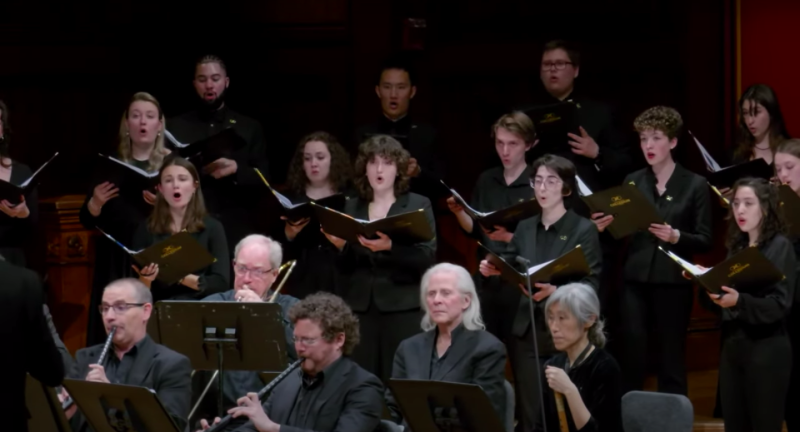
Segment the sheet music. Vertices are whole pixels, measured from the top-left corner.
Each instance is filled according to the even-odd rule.
[[[681,266],[685,270],[689,272],[695,276],[699,276],[709,271],[711,269],[702,269],[695,265],[681,258],[675,254],[669,251],[664,250],[662,247],[658,247]]]
[[[495,212],[481,212],[474,209],[470,206],[467,203],[459,193],[453,189],[448,187],[442,180],[441,182],[444,186],[449,189],[457,203],[462,206],[469,215],[474,218],[485,217]]]
[[[542,268],[555,261],[555,259],[544,263],[533,266],[528,269],[528,274],[529,276],[533,274]]]
[[[56,152],[51,158],[36,170],[31,177],[26,180],[21,184],[18,186],[22,188],[26,188],[35,177],[55,158],[59,153],[60,152]]]
[[[722,169],[720,166],[707,151],[704,147],[694,135],[689,130],[689,134],[690,134],[694,140],[702,155],[709,170],[715,172],[719,171]]]
[[[273,193],[278,199],[281,204],[284,208],[291,209],[297,207],[302,204],[295,204],[288,198],[279,192],[271,188],[270,188]]]
[[[164,131],[165,137],[177,147],[180,148],[184,148],[189,146],[191,144],[185,144],[178,141],[169,131],[165,129]]]
[[[124,250],[131,255],[135,255],[143,251],[144,250],[137,251],[133,251],[129,249],[114,238],[108,234],[98,227],[95,228],[99,231],[110,240],[117,244],[119,246]]]
[[[580,177],[576,175],[575,177],[577,185],[578,185],[579,193],[582,196],[589,196],[593,194],[593,193],[585,184]]]
[[[113,157],[100,154],[100,156],[105,157],[147,178],[155,178],[159,175],[159,171],[149,172]]]

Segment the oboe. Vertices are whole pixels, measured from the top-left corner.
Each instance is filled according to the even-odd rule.
[[[300,358],[289,366],[287,369],[282,372],[263,388],[258,393],[259,402],[263,400],[262,399],[295,369],[300,366],[304,359]],[[233,417],[229,414],[222,418],[219,423],[215,424],[205,432],[217,432],[222,430],[229,424]]]
[[[96,364],[101,365],[103,364],[106,357],[116,330],[116,326],[113,326],[110,331],[105,342],[102,350]],[[74,401],[71,397],[67,397],[62,403],[62,409],[66,411],[74,402]]]

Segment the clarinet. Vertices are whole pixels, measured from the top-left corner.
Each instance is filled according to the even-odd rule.
[[[103,364],[108,352],[114,335],[116,330],[116,326],[111,328],[111,329],[104,344],[103,348],[96,364],[101,365]],[[67,397],[62,403],[62,409],[66,411],[75,402],[71,397]]]
[[[287,369],[282,372],[257,393],[259,400],[260,401],[284,379],[304,361],[304,358],[300,358],[289,366]],[[229,414],[220,420],[220,422],[210,427],[206,432],[218,432],[224,429],[229,424],[233,417]]]

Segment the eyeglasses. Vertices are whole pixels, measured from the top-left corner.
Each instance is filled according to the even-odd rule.
[[[262,269],[249,269],[243,265],[234,265],[234,271],[237,275],[241,276],[245,276],[249,272],[253,277],[257,278],[261,278],[265,277],[269,273],[275,270],[271,268],[266,270]]]
[[[104,304],[99,306],[98,309],[101,315],[105,315],[109,310],[113,308],[114,312],[119,315],[123,314],[133,307],[141,307],[147,303],[116,303],[118,304],[110,305]]]
[[[573,64],[572,62],[568,61],[559,61],[561,60],[553,62],[552,61],[542,62],[541,66],[542,70],[549,71],[547,70],[552,70],[554,68],[557,70],[564,70],[569,63],[569,65]]]
[[[311,346],[315,344],[320,339],[319,337],[315,338],[310,338],[300,337],[300,338],[292,336],[292,339],[293,343],[299,343],[305,346]]]
[[[530,182],[531,188],[539,188],[543,183],[547,189],[551,189],[556,187],[563,182],[558,179],[552,177],[548,177],[547,179],[536,178],[536,179]]]

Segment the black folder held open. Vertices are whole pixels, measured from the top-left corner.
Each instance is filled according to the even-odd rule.
[[[108,234],[100,230],[105,236],[125,250],[139,266],[140,269],[153,263],[157,264],[159,268],[157,279],[167,284],[174,284],[187,275],[194,273],[216,262],[215,258],[187,232],[180,232],[143,250],[137,251],[130,250]]]
[[[601,213],[614,216],[614,220],[607,228],[615,239],[620,239],[639,231],[647,231],[651,224],[665,224],[664,220],[657,212],[654,206],[635,186],[628,184],[613,187],[600,192],[594,193],[576,176],[581,198],[589,207],[592,213]]]
[[[709,171],[708,180],[710,184],[719,188],[730,188],[738,179],[746,177],[754,177],[769,180],[774,176],[774,169],[762,159],[758,158],[739,164],[723,168],[718,164],[694,135],[689,132],[699,149]]]
[[[143,195],[143,191],[147,190],[155,194],[156,192],[155,187],[159,180],[159,171],[149,172],[110,156],[98,154],[96,159],[95,170],[95,183],[98,184],[105,182],[109,182],[119,189],[119,196],[127,202],[144,211],[144,213],[149,213],[152,209],[152,205],[145,201]]]
[[[797,238],[800,237],[800,197],[789,185],[781,185],[778,190],[780,202],[780,206],[784,214],[785,221],[787,222],[789,235],[793,238]]]
[[[533,121],[536,132],[537,138],[540,141],[537,145],[537,153],[545,153],[549,152],[560,153],[564,153],[570,150],[568,133],[572,133],[579,134],[576,119],[576,113],[578,106],[574,103],[570,101],[565,101],[552,104],[531,107],[522,111]]]
[[[589,275],[591,271],[580,245],[559,257],[553,260],[536,265],[528,269],[526,273],[519,272],[516,267],[496,254],[479,242],[479,246],[486,254],[486,260],[495,266],[501,273],[501,277],[509,283],[520,286],[524,294],[528,295],[526,287],[528,277],[532,286],[536,283],[546,283],[557,285],[585,277]]]
[[[716,294],[722,293],[721,286],[727,286],[741,292],[746,292],[752,287],[772,285],[784,279],[785,275],[756,248],[749,247],[711,268],[702,269],[671,252],[659,247],[659,249],[670,257],[707,291]]]
[[[289,221],[296,221],[313,216],[315,213],[311,206],[311,202],[330,208],[343,208],[345,202],[347,198],[342,194],[338,193],[322,199],[299,203],[293,203],[290,199],[273,188],[257,168],[253,168],[270,192],[270,196],[274,197],[279,206],[282,215],[286,217]]]
[[[165,136],[172,144],[180,156],[189,160],[197,166],[204,166],[220,158],[226,157],[230,158],[232,154],[246,146],[246,141],[232,128],[228,128],[220,132],[207,138],[191,143],[182,143],[175,138],[168,130],[165,130]]]
[[[523,200],[509,207],[489,212],[480,212],[470,207],[460,194],[453,189],[448,187],[442,179],[441,184],[449,190],[456,202],[463,207],[466,214],[476,222],[489,231],[493,231],[495,226],[502,226],[513,232],[513,228],[522,220],[529,218],[541,212],[541,208],[535,198],[531,198],[527,200]]]
[[[19,185],[0,180],[0,200],[6,200],[12,204],[17,204],[21,203],[20,196],[28,196],[34,188],[38,186],[41,174],[44,170],[56,157],[60,153],[56,152],[52,157],[33,173],[31,177],[27,179]]]
[[[375,233],[379,231],[391,238],[393,243],[412,244],[432,240],[435,236],[428,222],[423,209],[417,210],[372,221],[358,219],[346,214],[312,202],[311,204],[323,229],[326,233],[353,243],[359,244],[358,234],[368,239],[374,239],[378,238]]]

